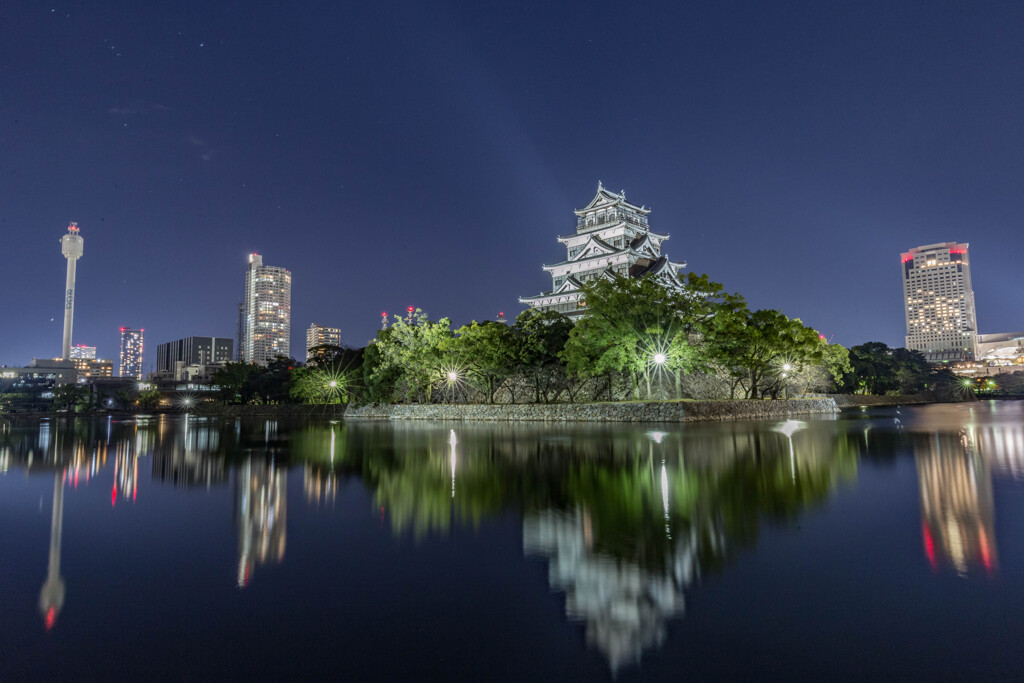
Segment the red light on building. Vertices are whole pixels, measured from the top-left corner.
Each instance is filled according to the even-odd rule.
[[[414,308],[411,306],[407,308],[407,311],[411,313],[412,312],[414,311]]]

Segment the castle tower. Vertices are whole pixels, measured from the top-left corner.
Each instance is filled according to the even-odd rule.
[[[670,235],[650,231],[648,216],[652,210],[626,201],[624,190],[613,194],[599,182],[596,195],[586,207],[576,211],[576,233],[557,238],[568,249],[565,261],[543,267],[552,277],[552,289],[539,295],[519,298],[519,302],[544,311],[553,310],[575,319],[583,314],[585,305],[580,288],[589,281],[619,277],[651,277],[669,289],[683,289],[683,283],[677,271],[687,266],[685,262],[673,262],[661,253],[662,244]]]
[[[61,358],[66,360],[70,358],[72,338],[76,273],[76,264],[78,259],[82,257],[84,241],[80,234],[76,222],[72,222],[67,229],[67,234],[61,238],[62,255],[67,259],[65,298],[65,308],[63,332],[63,340]]]

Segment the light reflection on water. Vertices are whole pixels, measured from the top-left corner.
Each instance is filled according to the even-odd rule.
[[[669,624],[686,616],[687,597],[706,575],[727,572],[739,554],[757,546],[762,524],[790,524],[825,504],[840,486],[855,489],[862,464],[912,455],[917,475],[921,553],[934,573],[949,570],[962,578],[993,576],[999,567],[992,477],[1024,478],[1024,402],[874,411],[831,420],[660,426],[655,430],[619,425],[493,425],[406,423],[288,423],[160,416],[127,420],[47,420],[34,424],[5,425],[0,433],[0,473],[52,473],[49,559],[37,606],[45,630],[56,629],[69,596],[60,564],[66,497],[78,495],[79,487],[110,486],[109,506],[144,505],[150,486],[230,496],[236,551],[234,586],[248,590],[260,566],[285,564],[289,523],[288,471],[301,476],[301,505],[335,513],[347,481],[358,482],[369,494],[397,540],[405,544],[450,543],[456,527],[482,532],[492,520],[512,512],[521,518],[522,552],[528,562],[545,562],[550,591],[562,597],[565,619],[582,627],[587,646],[602,656],[611,673],[641,662],[647,653],[671,646]]]

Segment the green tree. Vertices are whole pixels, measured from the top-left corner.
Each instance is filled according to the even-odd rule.
[[[401,396],[404,400],[430,402],[434,385],[440,381],[447,359],[446,354],[447,344],[452,337],[451,322],[447,317],[434,323],[419,309],[415,310],[412,324],[398,316],[389,330],[379,332],[375,343],[377,357],[371,381],[378,385],[384,377],[397,375],[399,379],[395,384],[395,388],[391,393],[395,397]]]
[[[564,388],[568,378],[565,363],[561,357],[573,327],[572,320],[556,311],[541,311],[530,307],[517,317],[513,330],[512,342],[513,348],[512,354],[517,374],[529,381],[533,389],[535,403],[549,403],[557,398]]]
[[[60,410],[69,412],[73,412],[78,409],[87,409],[89,404],[90,390],[88,386],[80,384],[64,384],[54,388],[52,402],[55,410]]]
[[[471,384],[483,394],[487,403],[493,403],[496,391],[511,377],[515,370],[513,331],[504,323],[493,321],[478,323],[474,321],[456,330],[454,337],[446,342],[444,349],[452,359],[452,372],[458,374],[463,371]]]
[[[715,338],[715,320],[744,305],[742,298],[725,292],[720,284],[710,281],[706,275],[688,274],[683,292],[666,288],[651,278],[617,277],[590,282],[582,288],[587,307],[584,315],[572,330],[563,354],[571,374],[590,377],[608,373],[626,373],[631,379],[635,396],[640,378],[646,380],[649,397],[651,370],[674,373],[678,392],[678,374],[707,368],[712,358],[708,351]]]
[[[214,373],[211,380],[214,385],[218,387],[218,396],[223,401],[235,404],[245,404],[254,403],[256,396],[256,380],[262,369],[256,364],[240,362],[228,362]]]
[[[162,396],[156,388],[141,390],[136,398],[136,404],[140,409],[147,410],[151,410],[159,407],[162,401]]]
[[[291,374],[291,379],[289,391],[291,397],[305,403],[318,404],[327,404],[348,403],[351,397],[353,387],[350,373],[311,365],[294,368]]]
[[[806,367],[821,364],[823,360],[823,352],[818,333],[807,327],[798,319],[790,319],[780,312],[771,309],[752,311],[744,308],[718,323],[720,327],[717,332],[719,358],[734,380],[734,392],[741,388],[745,398],[777,397],[782,391],[789,374],[802,372]]]

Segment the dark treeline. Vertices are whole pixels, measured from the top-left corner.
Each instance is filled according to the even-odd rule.
[[[849,349],[827,342],[817,331],[774,310],[750,310],[741,296],[729,293],[703,275],[689,274],[684,292],[669,290],[650,279],[617,278],[592,282],[583,287],[587,313],[575,323],[560,313],[526,310],[511,324],[493,321],[473,322],[454,330],[448,317],[432,320],[418,308],[408,319],[398,318],[364,349],[319,346],[305,365],[281,356],[266,367],[232,362],[214,376],[218,399],[232,403],[372,403],[540,403],[614,400],[782,398],[829,392],[884,394],[913,393],[954,381],[950,373],[934,373],[921,354],[872,342]]]

